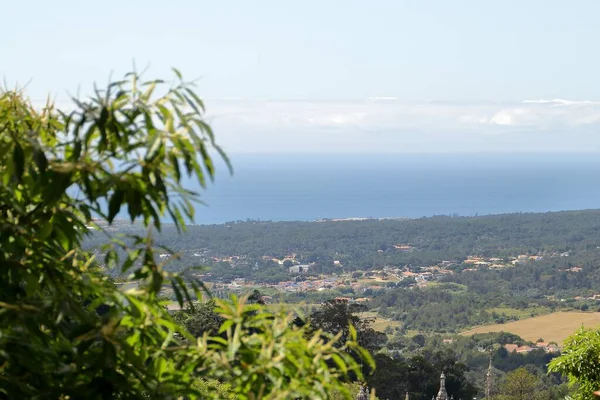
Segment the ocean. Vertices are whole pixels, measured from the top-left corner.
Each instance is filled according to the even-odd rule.
[[[202,192],[202,199],[207,205],[198,207],[196,220],[197,224],[213,224],[239,220],[306,221],[330,218],[378,218],[401,217],[414,218],[437,215],[453,215],[468,216],[518,212],[538,212],[600,208],[600,155],[546,154],[461,154],[333,155],[319,154],[259,155],[232,155],[233,176],[222,166],[218,166],[216,181]]]

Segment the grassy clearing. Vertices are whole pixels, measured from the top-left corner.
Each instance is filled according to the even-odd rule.
[[[400,322],[387,319],[381,317],[377,312],[373,311],[367,311],[359,314],[364,318],[375,318],[374,322],[372,327],[377,331],[383,332],[387,327],[395,328],[401,326]]]
[[[600,313],[596,312],[566,312],[562,311],[549,314],[524,319],[503,324],[499,324],[487,325],[474,328],[461,333],[461,335],[470,335],[478,333],[498,332],[502,331],[520,335],[523,339],[535,342],[538,338],[542,338],[546,341],[554,341],[560,344],[568,337],[583,325],[587,328],[600,328]]]
[[[427,286],[429,289],[434,288],[438,289],[443,289],[448,292],[454,294],[462,294],[468,292],[468,286],[460,284],[454,283],[445,283],[433,281],[431,282],[427,282]]]
[[[503,314],[509,317],[515,317],[519,319],[523,319],[533,317],[550,313],[550,308],[546,307],[538,306],[533,307],[529,307],[525,309],[517,309],[506,307],[497,307],[486,310],[490,313],[495,312],[501,315]]]

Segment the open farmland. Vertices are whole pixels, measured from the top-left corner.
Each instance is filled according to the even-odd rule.
[[[561,345],[565,338],[572,334],[583,325],[587,328],[591,328],[600,327],[600,313],[596,312],[556,312],[549,314],[543,315],[503,324],[494,324],[477,327],[461,333],[461,335],[470,335],[478,333],[497,332],[503,331],[519,335],[524,339],[535,342],[539,338],[543,338],[546,342],[554,341]]]
[[[387,327],[395,328],[399,327],[402,323],[381,317],[377,312],[371,311],[361,312],[360,315],[361,318],[374,318],[374,321],[372,327],[374,330],[383,332]]]

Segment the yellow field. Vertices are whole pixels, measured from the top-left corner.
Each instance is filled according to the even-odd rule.
[[[496,324],[477,327],[461,333],[461,335],[470,335],[478,333],[498,332],[503,331],[519,335],[526,340],[535,342],[538,338],[542,338],[547,342],[554,341],[561,345],[564,339],[572,334],[583,325],[587,328],[596,328],[600,327],[600,313],[596,312],[555,312],[555,313],[543,315],[502,324]]]
[[[360,316],[364,318],[373,318],[375,319],[372,327],[374,330],[383,332],[387,326],[394,328],[401,326],[400,322],[387,319],[380,316],[377,312],[372,311],[360,312]]]
[[[376,318],[372,326],[372,328],[376,331],[384,332],[385,330],[388,326],[394,328],[401,326],[400,322],[386,319],[382,318]]]

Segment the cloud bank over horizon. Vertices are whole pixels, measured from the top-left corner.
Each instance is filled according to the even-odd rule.
[[[442,152],[600,152],[600,102],[587,100],[541,99],[524,100],[519,102],[447,102],[425,101],[412,102],[400,101],[393,97],[380,96],[359,100],[275,100],[207,99],[208,117],[226,151],[241,153],[264,152],[320,152],[325,153],[368,152],[373,153]]]

